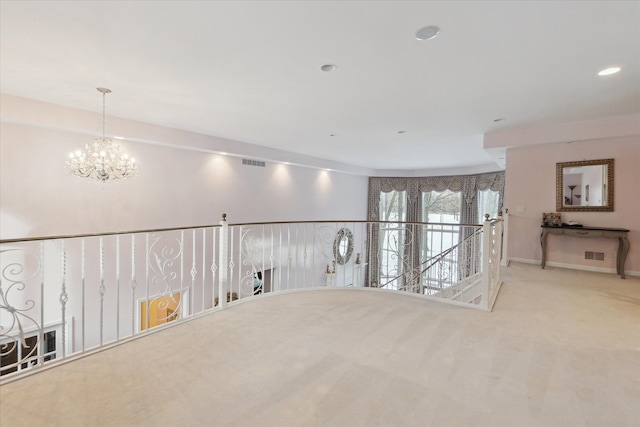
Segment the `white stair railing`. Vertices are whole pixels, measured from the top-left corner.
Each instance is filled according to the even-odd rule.
[[[380,222],[352,221],[228,224],[224,215],[219,225],[90,235],[3,240],[0,245],[0,384],[27,375],[61,360],[82,356],[153,332],[201,314],[220,309],[249,298],[259,298],[264,294],[326,287],[345,288],[378,287],[382,271],[371,271],[371,266],[387,267],[390,253],[372,253],[373,245],[370,236],[380,236],[380,228],[411,231],[430,241],[429,248],[441,252],[435,256],[414,252],[419,245],[409,245],[406,238],[396,254],[403,266],[401,286],[395,288],[424,298],[491,311],[500,285],[499,267],[502,239],[501,220],[486,221],[483,226],[460,226],[432,224],[394,224],[391,228]],[[461,244],[450,249],[453,235],[462,237]],[[446,242],[446,247],[435,248],[435,241]],[[446,270],[449,277],[434,272]]]

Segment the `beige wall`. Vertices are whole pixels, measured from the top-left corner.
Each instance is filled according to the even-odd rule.
[[[574,220],[587,226],[617,227],[630,229],[629,237],[631,246],[626,265],[627,274],[640,275],[640,135],[578,141],[571,143],[552,143],[508,148],[506,166],[505,207],[509,209],[510,219],[508,258],[537,263],[541,261],[540,225],[543,212],[555,212],[556,162],[613,158],[615,163],[615,204],[613,212],[562,212],[563,221]],[[615,262],[618,244],[616,239],[585,239],[560,236],[548,236],[547,262],[552,265],[591,270],[615,272]],[[605,261],[584,260],[584,251],[605,252]]]

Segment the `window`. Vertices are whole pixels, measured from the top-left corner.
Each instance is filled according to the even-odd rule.
[[[456,224],[460,223],[461,213],[461,193],[446,190],[441,192],[433,191],[422,193],[422,214],[423,222],[430,222],[428,226],[423,227],[422,250],[422,260],[428,260],[453,246],[459,242],[459,227],[446,226],[445,224]]]
[[[477,198],[478,196],[478,221],[481,225],[485,220],[485,214],[489,214],[491,218],[495,218],[498,216],[500,195],[499,191],[494,191],[489,189],[482,191],[478,191]]]
[[[381,249],[380,270],[380,280],[383,285],[391,281],[402,273],[403,250],[405,237],[404,229],[404,225],[398,224],[383,224],[380,226],[379,243]],[[406,191],[397,191],[393,191],[380,193],[380,209],[379,216],[381,221],[398,222],[402,222],[406,221]]]
[[[440,257],[445,251],[458,245],[461,239],[461,228],[454,224],[460,224],[462,216],[462,193],[449,190],[422,192],[422,209],[423,221],[430,224],[423,226],[421,280],[424,286],[424,293],[433,294],[454,283],[454,278],[458,276],[457,258],[454,256]]]
[[[396,221],[401,222],[406,221],[406,191],[394,191],[396,190],[386,193],[381,193],[380,198],[380,221]]]
[[[433,191],[422,193],[422,207],[423,211],[422,222],[443,223],[459,223],[461,212],[461,192],[454,192],[446,190],[441,192]]]
[[[400,287],[417,292],[420,278],[431,258],[446,251],[462,242],[467,240],[476,228],[463,224],[481,224],[484,220],[484,214],[489,213],[491,217],[496,217],[501,204],[504,185],[504,172],[492,172],[477,175],[420,177],[370,177],[369,185],[368,219],[372,221],[390,221],[398,224],[371,227],[369,234],[371,245],[371,271],[365,279],[371,286],[390,287],[395,283]],[[448,272],[451,278],[466,277],[467,271],[474,271],[463,259],[463,268]],[[430,222],[430,227],[421,226],[420,222]],[[465,247],[464,257],[470,251]],[[458,225],[432,225],[441,223]]]

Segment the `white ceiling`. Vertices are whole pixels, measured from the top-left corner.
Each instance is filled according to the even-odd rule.
[[[107,98],[107,114],[375,169],[417,170],[481,165],[493,161],[482,148],[483,134],[496,130],[594,119],[640,113],[640,2],[634,1],[239,1],[34,1],[1,1],[0,91],[9,94],[94,111],[102,111],[99,86],[114,90]],[[417,41],[415,31],[429,24],[441,27],[441,34],[431,41]],[[598,70],[614,65],[622,67],[620,74],[598,77]],[[319,70],[324,63],[337,64],[337,70],[329,73]]]

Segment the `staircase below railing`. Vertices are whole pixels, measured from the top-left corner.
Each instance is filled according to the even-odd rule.
[[[220,225],[104,234],[4,240],[0,242],[0,383],[13,380],[63,360],[83,356],[240,301],[270,293],[327,287],[381,288],[408,292],[424,298],[491,311],[500,286],[499,268],[502,239],[502,219],[488,220],[482,225],[395,223],[389,228],[387,223],[361,221],[228,224],[224,217]],[[377,287],[386,276],[396,278]],[[402,241],[403,245],[389,245],[391,241]],[[380,229],[394,229],[392,235]]]
[[[468,283],[470,278],[478,278],[478,271],[481,264],[481,239],[483,230],[481,226],[460,225],[461,233],[459,233],[461,241],[436,255],[428,258],[418,268],[414,278],[411,272],[397,276],[378,287],[399,290],[408,290],[428,295],[435,295],[444,291],[450,291],[453,286]],[[398,285],[402,283],[414,283],[414,286]]]

